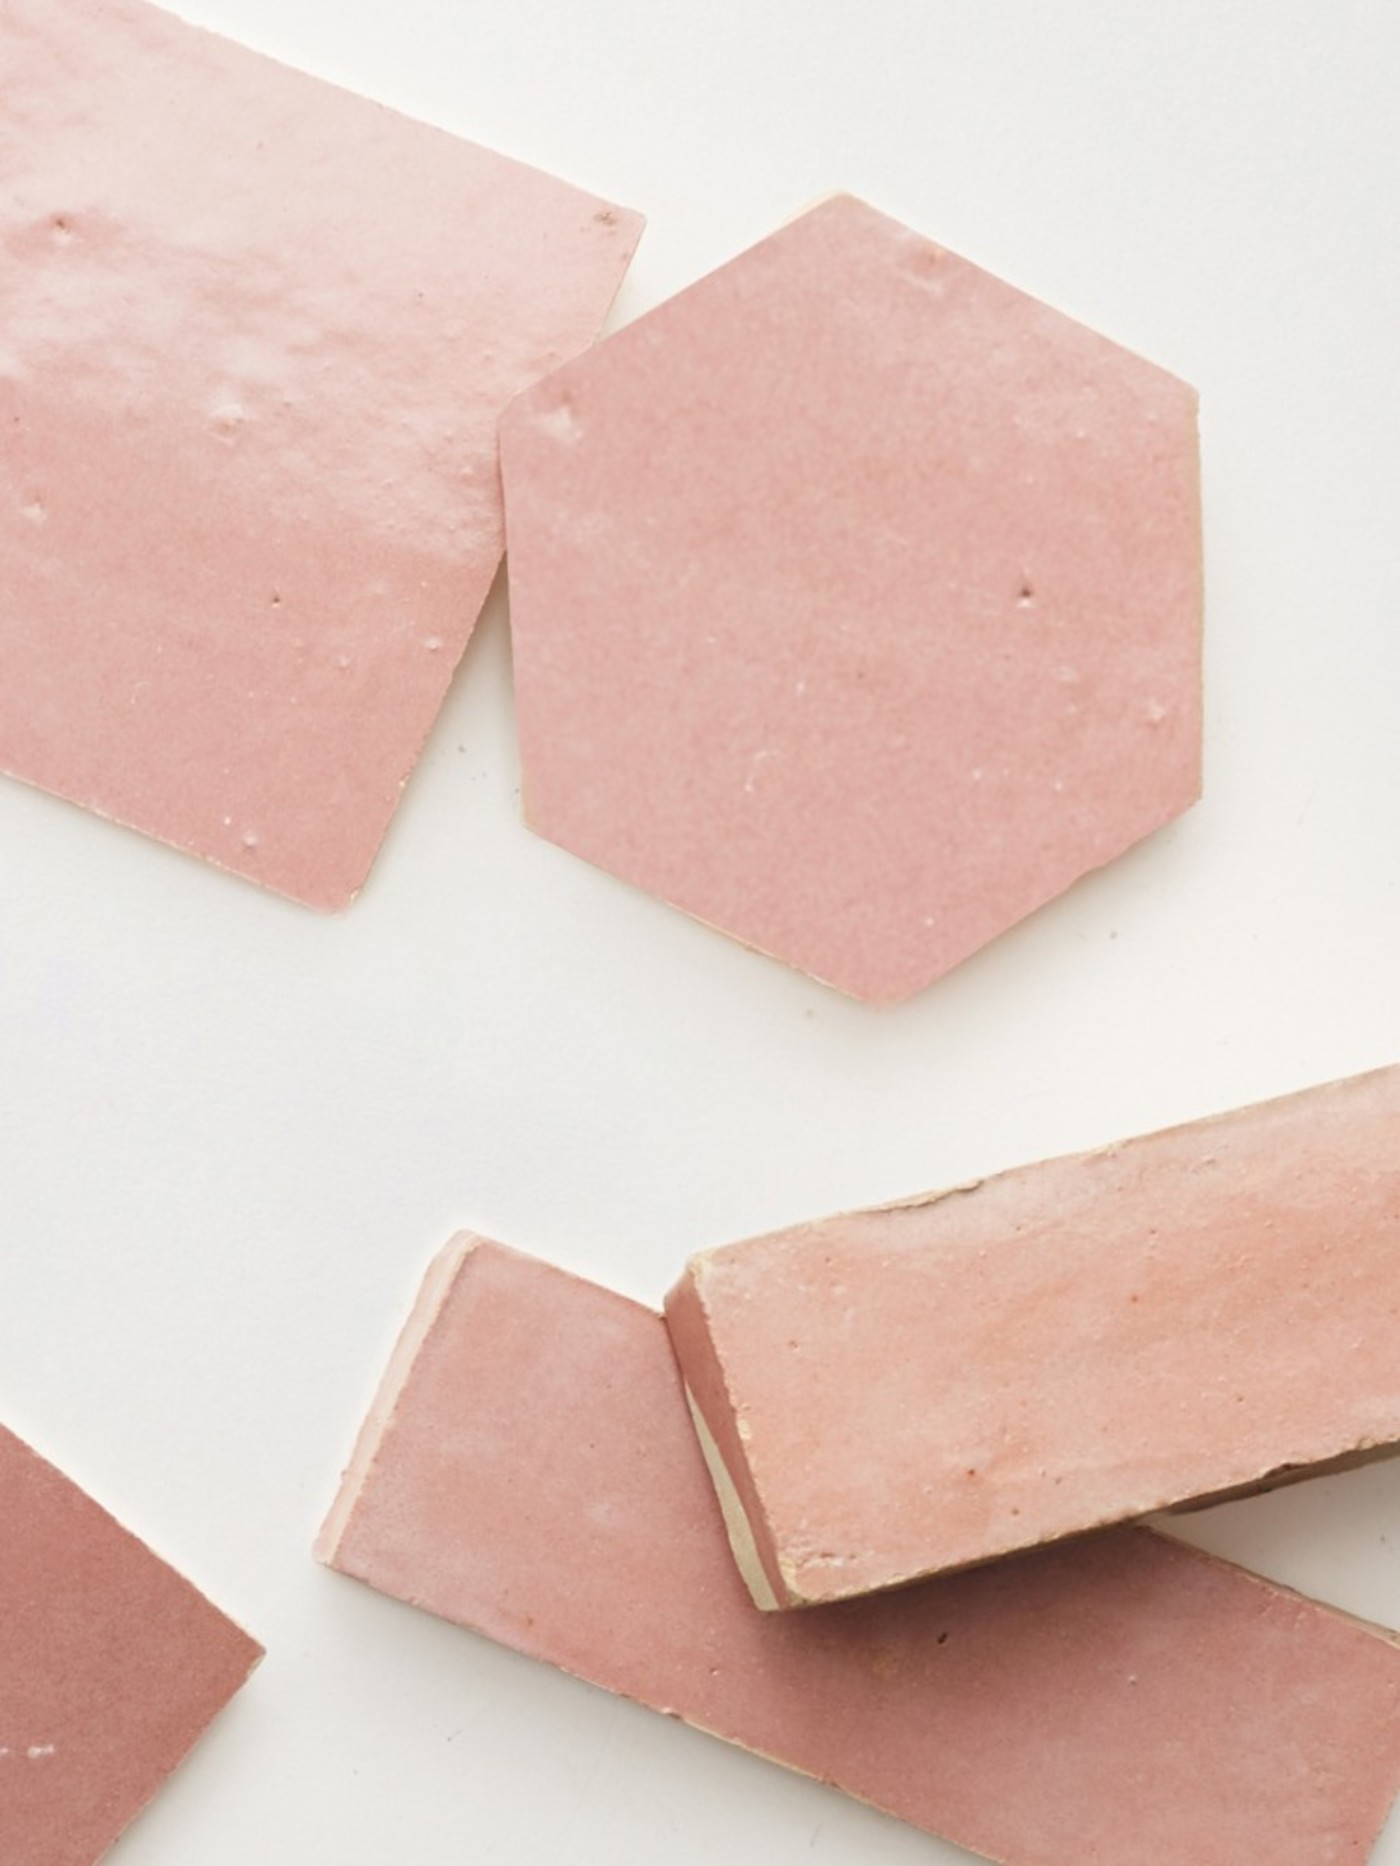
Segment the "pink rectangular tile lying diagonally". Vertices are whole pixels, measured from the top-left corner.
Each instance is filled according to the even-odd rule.
[[[1226,1496],[1400,1442],[1400,1153],[1400,1069],[1394,1067],[1108,1148],[1007,1172],[968,1189],[832,1217],[698,1255],[666,1302],[674,1349],[732,1496],[731,1527],[761,1570],[772,1605],[799,1606],[848,1597],[1208,1497]]]

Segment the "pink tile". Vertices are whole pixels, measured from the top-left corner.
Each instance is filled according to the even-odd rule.
[[[8,108],[1,123],[0,417],[7,435],[0,474],[0,768],[320,908],[345,905],[363,881],[493,579],[504,543],[495,428],[506,401],[594,337],[639,236],[640,219],[539,173],[236,47],[135,0],[6,0],[0,34]]]
[[[1161,1537],[1127,1529],[895,1593],[802,1614],[762,1614],[753,1607],[731,1559],[661,1320],[630,1301],[495,1245],[463,1237],[438,1258],[394,1357],[317,1550],[324,1561],[389,1593],[839,1787],[915,1824],[1014,1866],[1261,1866],[1310,1866],[1364,1858],[1400,1779],[1400,1648],[1368,1627]]]
[[[737,1496],[732,1527],[753,1553],[776,1605],[799,1605],[842,1598],[1205,1497],[1253,1489],[1400,1441],[1400,1067],[894,1206],[843,1215],[699,1255],[666,1302],[669,1324],[686,1380]]]
[[[1182,382],[847,196],[823,204],[555,374],[512,406],[502,425],[514,650],[528,822],[545,836],[735,936],[865,1000],[902,1000],[1189,805],[1199,793],[1200,532],[1195,393]]]
[[[0,1858],[9,1866],[89,1866],[122,1834],[261,1658],[261,1648],[85,1494],[12,1434],[0,1427]]]

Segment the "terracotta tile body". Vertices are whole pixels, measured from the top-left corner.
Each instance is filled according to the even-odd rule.
[[[1390,1069],[894,1207],[837,1216],[697,1256],[666,1303],[671,1335],[689,1388],[743,1509],[735,1544],[748,1535],[777,1605],[834,1600],[1201,1498],[1256,1488],[1400,1441],[1400,1069]]]
[[[529,823],[545,836],[756,947],[868,1001],[901,1000],[1188,806],[1199,793],[1200,534],[1195,394],[1180,381],[848,197],[825,203],[549,378],[512,407],[502,425],[515,665]]]
[[[131,1822],[246,1678],[262,1649],[71,1482],[5,1429],[0,1427],[0,1858],[9,1866],[91,1866]]]
[[[1371,1629],[1144,1530],[1127,1530],[891,1594],[802,1615],[761,1614],[752,1605],[732,1562],[660,1318],[625,1299],[491,1244],[461,1239],[435,1264],[366,1427],[317,1552],[334,1566],[396,1596],[840,1787],[915,1824],[1015,1866],[1186,1866],[1307,1866],[1364,1859],[1400,1777],[1400,1648]]]
[[[0,128],[0,423],[0,768],[319,907],[342,906],[362,882],[496,572],[504,543],[495,428],[504,403],[595,335],[639,235],[639,219],[534,171],[271,62],[132,0],[6,0],[0,38],[7,105]]]

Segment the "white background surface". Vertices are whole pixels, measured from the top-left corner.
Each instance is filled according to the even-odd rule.
[[[1195,382],[1202,392],[1208,567],[1207,798],[1191,815],[896,1012],[868,1011],[747,952],[531,837],[519,820],[506,604],[498,588],[365,894],[344,919],[324,919],[10,782],[0,794],[0,1414],[201,1583],[269,1646],[263,1670],[113,1856],[124,1866],[583,1866],[603,1860],[883,1866],[964,1856],[842,1798],[316,1569],[307,1548],[424,1264],[451,1230],[470,1225],[655,1301],[689,1250],[836,1208],[890,1198],[1400,1059],[1400,135],[1400,13],[1385,3],[1015,3],[581,0],[183,0],[184,15],[646,211],[651,223],[613,321],[629,320],[829,190],[844,186]],[[1193,1518],[1197,1539],[1377,1621],[1400,1623],[1400,1462]],[[1400,1819],[1376,1858],[1400,1866]]]

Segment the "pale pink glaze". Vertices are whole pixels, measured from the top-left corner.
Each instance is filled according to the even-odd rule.
[[[258,1662],[262,1649],[192,1586],[19,1439],[0,1426],[0,1859],[8,1866],[91,1866],[137,1815]]]
[[[465,1238],[436,1266],[317,1552],[341,1572],[844,1789],[919,1826],[1015,1866],[1358,1866],[1375,1838],[1400,1775],[1400,1649],[1374,1630],[1150,1532],[1128,1529],[892,1594],[798,1615],[762,1614],[752,1606],[730,1556],[660,1318],[630,1301],[492,1244]]]
[[[768,1579],[781,1605],[833,1600],[1205,1497],[1254,1487],[1400,1441],[1400,1068],[1393,1068],[894,1207],[838,1216],[699,1255],[666,1302],[678,1359],[739,1492]]]
[[[321,908],[342,906],[362,883],[490,586],[504,546],[495,425],[508,399],[594,337],[639,236],[640,220],[551,178],[241,49],[134,0],[6,0],[0,38],[7,106],[0,121],[0,417],[6,435],[0,471],[0,768]]]
[[[1195,393],[1180,381],[847,196],[825,203],[566,367],[514,404],[502,423],[513,637],[528,820],[540,833],[749,943],[866,1000],[902,999],[1188,806],[1199,793],[1200,528]]]

